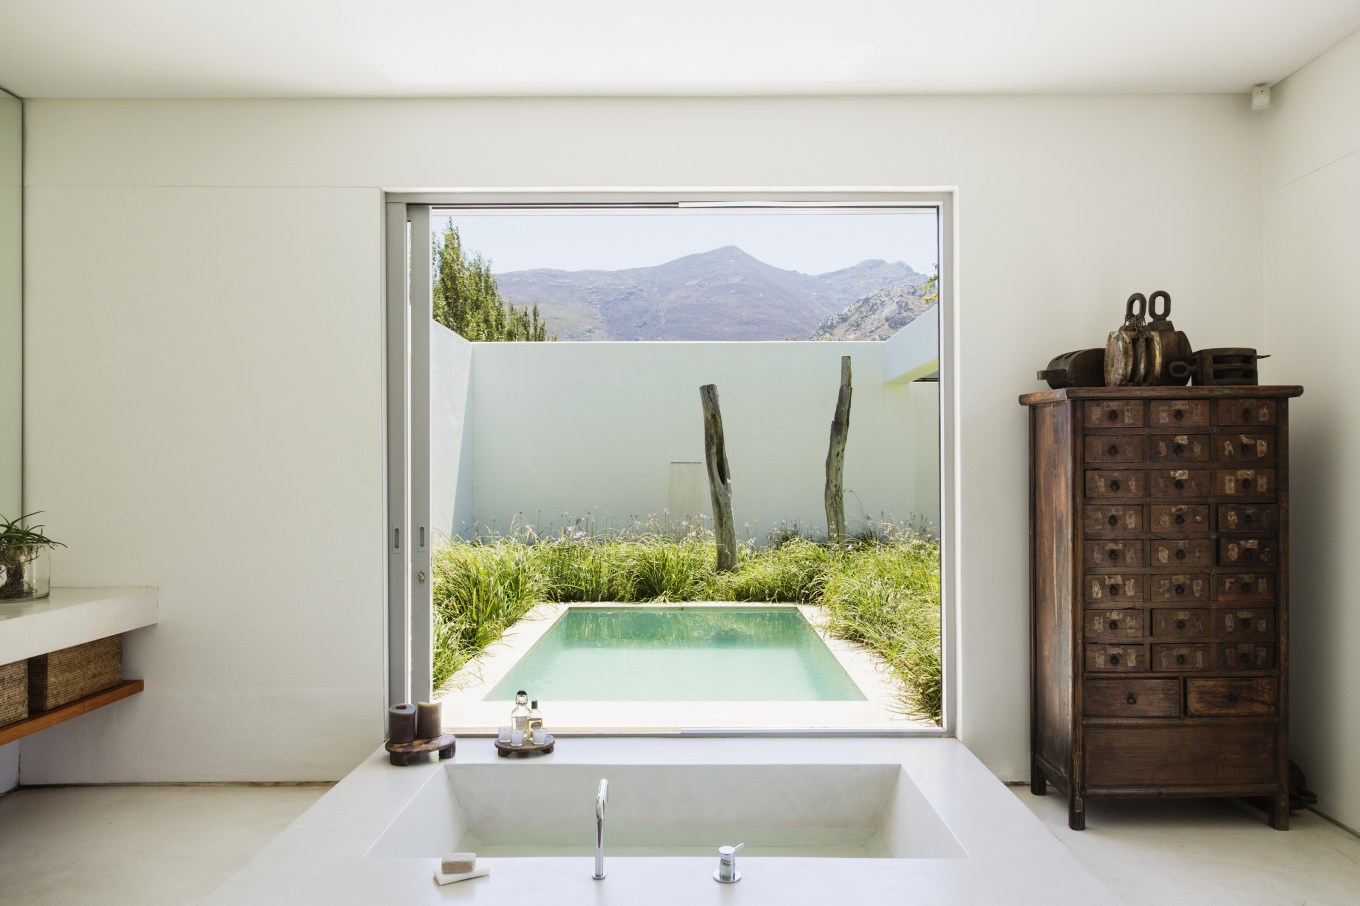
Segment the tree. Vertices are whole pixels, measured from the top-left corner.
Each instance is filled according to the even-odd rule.
[[[491,271],[491,262],[479,254],[465,254],[457,228],[448,223],[441,235],[435,236],[432,251],[433,275],[433,319],[469,341],[556,341],[556,334],[549,334],[546,323],[542,320],[537,305],[516,306],[501,294]]]

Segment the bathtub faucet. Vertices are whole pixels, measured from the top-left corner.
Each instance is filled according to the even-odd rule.
[[[604,867],[604,848],[603,839],[605,812],[608,799],[608,779],[601,779],[599,785],[595,806],[596,820],[596,842],[595,865],[593,879],[600,880],[605,878]]]

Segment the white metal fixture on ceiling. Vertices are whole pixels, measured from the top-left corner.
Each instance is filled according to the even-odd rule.
[[[523,0],[513,3],[436,0],[237,0],[228,4],[166,0],[6,0],[0,7],[0,85],[24,97],[200,98],[233,97],[771,96],[897,94],[1249,92],[1254,84],[1277,82],[1360,27],[1360,0],[1141,0],[1137,3],[1084,0],[848,0],[832,4],[802,0]]]

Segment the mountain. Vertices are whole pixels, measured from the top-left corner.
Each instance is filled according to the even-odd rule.
[[[867,294],[836,315],[826,319],[809,338],[815,340],[885,340],[936,304],[934,299],[928,302],[922,297],[927,279],[918,274],[919,280],[878,289]]]
[[[517,305],[539,304],[540,313],[561,340],[773,340],[809,337],[825,322],[878,288],[927,279],[905,264],[872,260],[823,275],[808,275],[767,265],[735,246],[727,246],[654,266],[613,271],[536,269],[495,274],[500,291]]]

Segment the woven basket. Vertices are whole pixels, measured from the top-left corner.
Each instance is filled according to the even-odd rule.
[[[22,660],[0,666],[0,726],[4,726],[27,718],[29,713],[28,704],[27,661]]]
[[[118,684],[122,678],[122,635],[116,635],[31,658],[29,662],[28,704],[30,711],[43,711],[62,706],[78,699]]]

